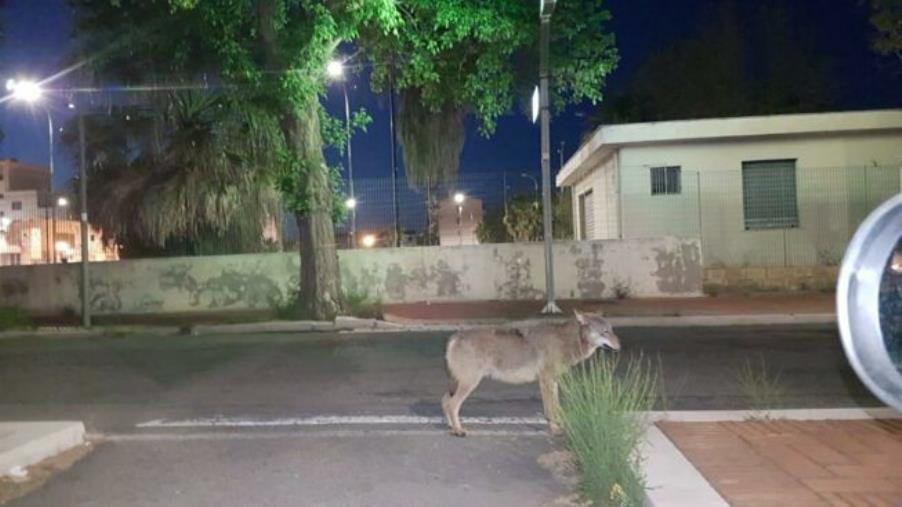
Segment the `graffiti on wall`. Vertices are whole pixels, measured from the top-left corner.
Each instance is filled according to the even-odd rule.
[[[511,257],[506,257],[499,253],[498,248],[494,248],[493,257],[496,263],[500,264],[504,274],[504,281],[495,283],[495,288],[498,299],[536,299],[541,297],[543,292],[535,287],[531,275],[531,260],[518,250]]]
[[[466,265],[460,270],[455,270],[445,259],[439,259],[431,266],[425,267],[419,266],[411,269],[406,274],[400,263],[392,263],[387,267],[384,284],[386,294],[394,301],[402,301],[406,300],[408,289],[416,289],[420,294],[426,292],[437,297],[450,297],[459,296],[465,288],[462,279],[466,271]]]
[[[257,270],[250,272],[243,272],[229,268],[222,269],[219,274],[200,282],[192,273],[193,265],[185,263],[171,266],[159,275],[159,286],[161,290],[175,290],[185,292],[189,295],[189,304],[194,307],[201,306],[212,309],[229,307],[240,303],[249,308],[270,308],[279,305],[283,298],[282,292],[274,282]]]

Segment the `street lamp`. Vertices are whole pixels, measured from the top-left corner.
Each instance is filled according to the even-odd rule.
[[[343,77],[344,71],[344,66],[342,62],[338,60],[333,59],[328,62],[326,69],[327,74],[330,78],[335,79],[339,79]]]
[[[536,205],[538,205],[539,198],[538,181],[536,177],[526,173],[522,173],[519,175],[523,178],[527,178],[533,181],[534,191]]]
[[[30,80],[26,80],[8,79],[5,84],[7,92],[10,92],[12,99],[32,105],[39,101],[43,95],[43,90],[40,83]],[[49,197],[52,192],[52,182],[54,174],[54,131],[52,117],[48,108],[43,108],[47,116],[48,126],[49,152],[49,175],[47,192]],[[52,236],[55,231],[45,231],[47,241],[46,256],[47,262],[55,262],[56,255],[52,248],[53,240]],[[44,229],[47,228],[49,210],[47,205],[45,205]]]
[[[351,212],[351,225],[350,234],[351,248],[355,248],[356,238],[356,203],[353,173],[353,163],[351,145],[351,137],[352,131],[350,121],[350,115],[349,100],[344,72],[345,66],[341,61],[333,59],[328,62],[326,69],[326,73],[332,80],[341,81],[344,101],[345,117],[347,162],[348,166],[349,190],[350,196],[346,203],[347,207]],[[353,205],[349,204],[353,201]]]
[[[552,226],[551,201],[550,156],[550,123],[549,100],[549,54],[551,17],[557,0],[540,0],[540,75],[539,98],[541,129],[541,155],[544,239],[545,261],[546,304],[541,313],[562,313],[555,300],[552,242],[553,237]]]
[[[457,205],[457,224],[459,240],[459,245],[462,245],[462,224],[461,226],[462,218],[462,206],[466,199],[465,193],[460,192],[456,192],[453,196],[453,200]]]
[[[368,248],[372,248],[376,243],[376,236],[373,234],[367,234],[362,237],[362,243],[364,247]]]

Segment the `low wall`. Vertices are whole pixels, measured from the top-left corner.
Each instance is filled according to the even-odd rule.
[[[188,312],[231,309],[267,309],[284,301],[298,285],[299,259],[295,253],[260,254],[133,260],[91,264],[91,309],[97,314],[118,314]],[[440,247],[344,250],[339,252],[343,290],[387,302],[542,299],[545,291],[543,246],[539,243]],[[602,299],[615,297],[619,293],[637,297],[697,296],[702,294],[703,269],[698,239],[664,238],[554,243],[556,294],[558,298]],[[51,314],[77,310],[80,306],[78,291],[79,265],[61,265],[0,267],[0,304],[16,305],[36,314]]]
[[[753,291],[786,291],[793,292],[830,291],[835,289],[839,266],[789,266],[783,267],[765,266],[751,267],[722,267],[705,269],[705,280],[704,284],[706,292]]]

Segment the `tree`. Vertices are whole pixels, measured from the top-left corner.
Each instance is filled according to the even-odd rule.
[[[197,17],[200,21],[202,42],[214,49],[223,79],[250,88],[278,119],[284,139],[283,166],[278,183],[288,206],[294,211],[300,234],[301,286],[302,307],[311,318],[332,319],[341,307],[339,272],[332,217],[334,207],[332,179],[323,155],[323,141],[320,129],[320,95],[324,90],[324,70],[328,60],[341,42],[354,40],[362,28],[382,33],[395,29],[399,20],[393,0],[303,0],[273,0],[243,1],[221,0],[169,0],[174,9],[173,17]]]
[[[871,22],[877,31],[877,35],[873,41],[873,49],[882,55],[894,55],[902,61],[902,0],[870,0],[872,8]]]
[[[754,3],[723,2],[713,13],[705,13],[693,33],[654,53],[638,67],[625,90],[603,104],[589,120],[591,127],[601,124],[752,115],[809,112],[827,109],[833,102],[834,98],[826,63],[807,42],[808,38],[785,8],[772,2]]]
[[[538,8],[534,3],[500,1],[406,0],[398,3],[404,21],[398,31],[386,33],[363,32],[359,44],[373,64],[372,85],[375,90],[382,90],[390,76],[400,93],[398,131],[410,185],[433,196],[437,187],[456,179],[460,154],[465,141],[465,118],[471,114],[478,120],[481,133],[488,137],[494,132],[498,116],[511,113],[516,98],[527,98],[520,103],[527,104],[538,74]],[[574,0],[559,3],[553,17],[552,42],[553,103],[559,112],[565,105],[586,100],[597,102],[601,100],[605,79],[618,62],[613,36],[605,29],[610,16],[602,0]]]
[[[542,214],[540,205],[533,194],[527,195],[516,195],[509,199],[505,206],[499,207],[486,212],[477,228],[476,233],[480,243],[528,242],[540,241],[543,236]],[[553,233],[555,239],[572,239],[572,205],[570,197],[570,192],[565,189],[560,192],[554,193],[552,197],[552,213]]]
[[[320,319],[333,317],[340,306],[339,275],[332,220],[334,179],[324,161],[319,96],[324,91],[324,65],[341,42],[356,42],[373,65],[371,82],[375,91],[383,90],[390,73],[401,93],[418,93],[423,104],[434,112],[456,109],[476,115],[483,135],[492,134],[498,117],[509,112],[526,73],[534,81],[536,72],[518,63],[535,61],[538,27],[536,5],[498,0],[491,2],[444,0],[172,0],[167,3],[132,0],[70,0],[86,11],[99,13],[86,25],[111,39],[117,48],[170,56],[172,71],[188,71],[192,78],[209,71],[217,82],[242,89],[244,97],[277,119],[284,142],[276,181],[288,206],[295,212],[301,239],[301,296],[308,315]],[[553,45],[554,103],[557,108],[584,100],[599,101],[605,77],[617,62],[612,37],[602,26],[610,17],[600,0],[576,0],[564,3],[556,12]],[[160,56],[149,56],[144,66],[156,65]],[[147,35],[156,29],[166,37]],[[115,37],[125,29],[127,36]]]
[[[276,121],[230,95],[193,92],[170,93],[166,108],[162,111],[137,106],[117,106],[108,111],[88,113],[85,118],[86,144],[90,191],[96,197],[88,202],[89,214],[93,223],[103,230],[105,240],[120,243],[124,256],[173,255],[256,252],[267,249],[263,236],[265,226],[277,226],[281,219],[281,201],[273,182],[273,169],[279,164],[274,155],[281,149],[281,137]],[[79,151],[77,130],[73,119],[63,133],[62,144],[77,158]]]

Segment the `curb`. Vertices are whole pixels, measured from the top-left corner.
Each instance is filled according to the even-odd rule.
[[[60,422],[0,422],[0,476],[7,474],[13,469],[19,467],[25,468],[84,443],[85,428],[82,422],[70,421]]]
[[[702,327],[735,326],[790,325],[836,324],[836,314],[751,314],[749,315],[702,315],[680,316],[644,316],[612,317],[608,318],[612,325],[618,327],[642,328],[655,327]],[[471,321],[418,321],[386,315],[386,319],[395,324],[397,330],[424,331],[451,331],[489,327],[507,324],[519,320],[491,319],[475,319]],[[569,317],[525,319],[546,322],[565,322]]]
[[[565,322],[570,317],[559,317],[518,320],[492,319],[478,319],[470,321],[416,321],[387,316],[390,320],[367,319],[344,316],[337,317],[335,322],[321,321],[274,321],[232,324],[200,325],[187,327],[163,326],[115,326],[89,329],[71,328],[41,328],[34,330],[0,332],[0,340],[7,338],[48,337],[96,337],[130,333],[137,333],[161,336],[216,334],[268,333],[351,332],[448,332],[489,327],[524,321]],[[634,328],[675,327],[703,327],[836,324],[836,314],[759,314],[753,315],[639,316],[631,317],[610,317],[613,326]]]

